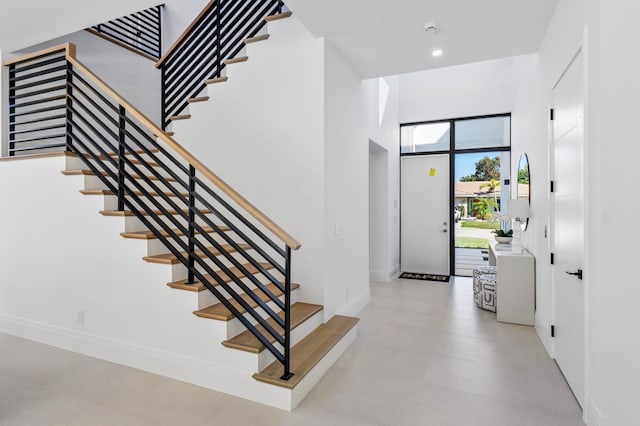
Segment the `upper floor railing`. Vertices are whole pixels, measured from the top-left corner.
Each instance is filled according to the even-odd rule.
[[[160,5],[144,10],[88,28],[87,31],[104,38],[134,52],[142,55],[155,62],[160,58],[162,50],[162,6]]]
[[[185,284],[202,283],[284,366],[283,378],[290,378],[291,282],[291,252],[301,246],[296,240],[223,181],[196,158],[75,58],[75,47],[70,43],[8,61],[12,99],[10,132],[13,136],[11,156],[27,151],[40,152],[60,146],[82,160],[88,173],[96,176],[117,200],[117,209],[124,215],[134,215],[149,229],[186,268],[188,275]]]
[[[156,64],[162,74],[162,127],[166,128],[172,116],[178,115],[188,104],[188,99],[196,97],[206,86],[206,81],[221,77],[227,59],[233,58],[243,50],[245,40],[258,34],[265,24],[264,18],[270,15],[282,12],[284,5],[280,0],[257,0],[253,1],[231,0],[211,0],[203,10]]]

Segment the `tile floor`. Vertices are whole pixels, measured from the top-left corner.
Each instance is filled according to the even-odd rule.
[[[554,363],[548,356],[532,327],[496,323],[494,314],[479,310],[473,304],[470,278],[456,278],[449,284],[397,279],[391,284],[372,284],[372,301],[362,312],[358,338],[294,412],[289,413],[184,383],[0,333],[0,425],[338,425],[517,426],[524,425],[565,426],[582,425],[580,409]]]

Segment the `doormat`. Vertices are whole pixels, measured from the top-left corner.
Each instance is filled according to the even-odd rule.
[[[403,272],[398,278],[412,279],[423,280],[443,282],[449,282],[450,276],[446,275],[425,274],[423,273],[413,273]]]

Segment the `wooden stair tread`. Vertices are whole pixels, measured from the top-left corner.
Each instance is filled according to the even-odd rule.
[[[171,137],[175,135],[175,132],[171,131],[168,131],[164,133],[166,134],[166,135]]]
[[[179,115],[173,116],[169,118],[170,121],[174,121],[190,119],[192,115],[188,114],[183,114],[185,115]]]
[[[275,21],[280,19],[284,19],[289,17],[292,16],[292,12],[290,11],[286,11],[288,12],[285,12],[273,15],[267,16],[265,19],[265,21],[270,22]]]
[[[135,216],[134,212],[127,210],[122,211],[114,210],[102,210],[98,212],[103,216],[114,217],[122,217]],[[177,214],[187,215],[189,211],[185,210],[179,212],[172,209],[168,209],[168,213],[171,215],[179,215]],[[153,213],[158,216],[163,216],[164,214],[159,210],[154,210]],[[209,214],[212,213],[208,210],[202,209],[198,211],[203,214]],[[149,214],[143,210],[141,213],[143,216],[147,216]]]
[[[197,316],[204,318],[212,319],[222,321],[230,321],[235,317],[221,302],[200,310],[192,312]],[[266,284],[266,286],[272,293],[279,297],[283,294],[273,283]],[[243,300],[247,302],[251,307],[255,308],[257,304],[248,294],[242,294],[241,296]],[[229,299],[233,306],[242,313],[247,312],[238,302],[232,299]],[[258,289],[254,290],[260,297],[265,302],[269,300],[268,296]],[[299,284],[292,283],[291,286],[292,291],[299,288]]]
[[[259,381],[291,389],[301,382],[304,378],[313,368],[358,322],[358,318],[335,315],[328,321],[318,327],[310,333],[297,344],[291,348],[291,355],[290,370],[295,374],[288,380],[284,380],[280,379],[283,373],[283,366],[279,361],[275,361],[259,373],[254,373],[253,378]]]
[[[93,171],[84,169],[75,169],[73,170],[63,170],[61,173],[66,176],[75,176],[79,175],[90,176],[95,176],[95,173]],[[175,181],[175,179],[170,177],[164,177],[160,178],[156,176],[146,176],[147,179],[154,181],[161,180],[169,182]],[[130,178],[137,179],[141,179],[140,175],[132,174]],[[106,172],[101,172],[102,175],[110,177],[110,175]]]
[[[193,284],[187,284],[187,278],[166,284],[170,287],[176,289],[198,292],[206,290],[205,285],[196,279]],[[251,274],[255,274],[259,272],[258,269],[249,263],[242,264]],[[230,282],[232,279],[220,270],[217,275],[226,282]],[[205,274],[205,276],[214,286],[218,285],[216,280],[209,274]],[[231,267],[230,269],[234,275],[239,276],[242,274],[237,267]],[[268,270],[273,268],[270,264],[266,263],[259,263],[264,269]]]
[[[191,98],[186,101],[189,103],[195,103],[208,101],[211,98],[208,96],[200,96],[202,97],[197,97]]]
[[[226,76],[222,76],[224,77],[221,77],[205,80],[205,84],[213,84],[222,83],[228,81],[228,77]]]
[[[140,239],[147,240],[158,239],[152,231],[138,231],[136,232],[124,232],[120,234],[122,237],[132,239]],[[203,230],[207,233],[214,233],[214,228],[207,226],[202,226]],[[174,233],[179,236],[183,236],[184,234],[181,230],[177,229],[173,229]],[[231,229],[223,225],[218,227],[224,232],[227,232]],[[165,237],[169,237],[169,233],[165,231],[161,231],[161,235]],[[196,234],[200,234],[200,233],[196,231]]]
[[[270,36],[269,34],[260,34],[262,35],[257,35],[253,37],[245,39],[244,42],[245,44],[249,44],[258,42],[266,40],[268,40]]]
[[[248,330],[247,330],[230,339],[225,341],[222,344],[227,347],[253,353],[261,353],[266,347]],[[291,306],[291,331],[295,328],[324,308],[320,305],[308,304],[309,303],[298,302]],[[278,333],[284,333],[283,328],[279,326],[273,318],[269,318],[267,321]],[[267,337],[270,343],[275,343],[275,338],[266,332],[263,326],[259,325],[256,328]],[[279,313],[280,318],[284,318],[284,310]]]
[[[245,62],[248,60],[248,56],[241,56],[237,57],[224,60],[223,63],[226,65],[230,65],[232,64]]]
[[[113,191],[105,189],[84,189],[79,191],[84,195],[102,195],[109,196],[109,195],[113,196],[117,195]],[[168,192],[165,192],[164,195],[168,197],[176,197],[180,196],[184,197],[188,197],[188,193],[177,194]],[[151,191],[148,194],[153,197],[161,196],[157,192]],[[132,193],[138,196],[143,196],[142,192],[138,191],[135,191]]]
[[[180,263],[177,257],[172,253],[158,254],[160,255],[146,256],[142,259],[151,263],[166,264],[171,265]],[[224,250],[230,253],[234,253],[236,250],[231,246],[226,244],[221,246]],[[207,247],[213,256],[217,256],[221,254],[219,251],[212,247]],[[203,258],[207,257],[201,249],[196,249],[195,252],[196,256]],[[239,244],[240,248],[245,251],[250,249],[250,246],[245,244]],[[182,250],[181,254],[185,257],[187,256],[186,252]]]

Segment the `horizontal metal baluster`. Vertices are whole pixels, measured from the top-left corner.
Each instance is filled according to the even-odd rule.
[[[282,273],[284,273],[283,267],[270,256],[257,244],[249,238],[231,221],[227,217],[214,207],[207,201],[203,199],[198,193],[196,197],[206,209],[211,210],[216,217],[222,221],[224,225],[228,226],[244,242],[248,244],[265,260],[275,268]],[[264,275],[271,281],[280,286],[278,281],[268,272],[264,271]],[[248,259],[256,268],[262,270],[262,268],[256,260]]]
[[[14,86],[15,91],[16,90],[22,90],[28,88],[44,85],[50,83],[62,81],[66,80],[66,75],[62,74],[62,75],[57,76],[46,79],[43,79],[35,82],[27,83],[23,84],[19,86]]]
[[[59,129],[66,128],[66,124],[57,124],[59,125],[54,125],[37,128],[33,128],[24,130],[9,131],[9,134],[13,134],[16,135],[20,134],[33,133],[42,131],[53,130]]]
[[[20,117],[37,114],[39,113],[60,110],[65,108],[64,104],[54,106],[36,109],[26,111],[22,112],[17,112],[9,113],[9,117]]]
[[[57,101],[66,99],[66,92],[65,94],[53,96],[51,97],[42,98],[37,100],[25,102],[18,104],[11,104],[9,105],[15,108],[23,108],[29,106],[37,105],[45,103]]]
[[[28,65],[20,65],[16,64],[15,71],[18,74],[34,69],[44,66],[54,64],[59,62],[66,64],[66,58],[64,55],[65,51],[60,51],[50,54],[53,55],[58,55],[49,59],[39,61],[35,63]]]
[[[34,91],[17,94],[12,98],[14,99],[20,99],[38,95],[54,92],[62,90],[66,90],[66,84],[61,84],[63,85],[60,85],[48,88],[41,89]]]
[[[43,69],[33,72],[29,74],[20,74],[13,78],[10,78],[9,82],[15,82],[27,80],[31,79],[45,75],[49,75],[58,72],[66,71],[67,67],[66,63],[62,63],[61,65],[54,67]]]
[[[39,118],[31,120],[25,121],[16,122],[15,125],[22,125],[52,121],[66,118],[66,114],[56,114],[56,115]]]

